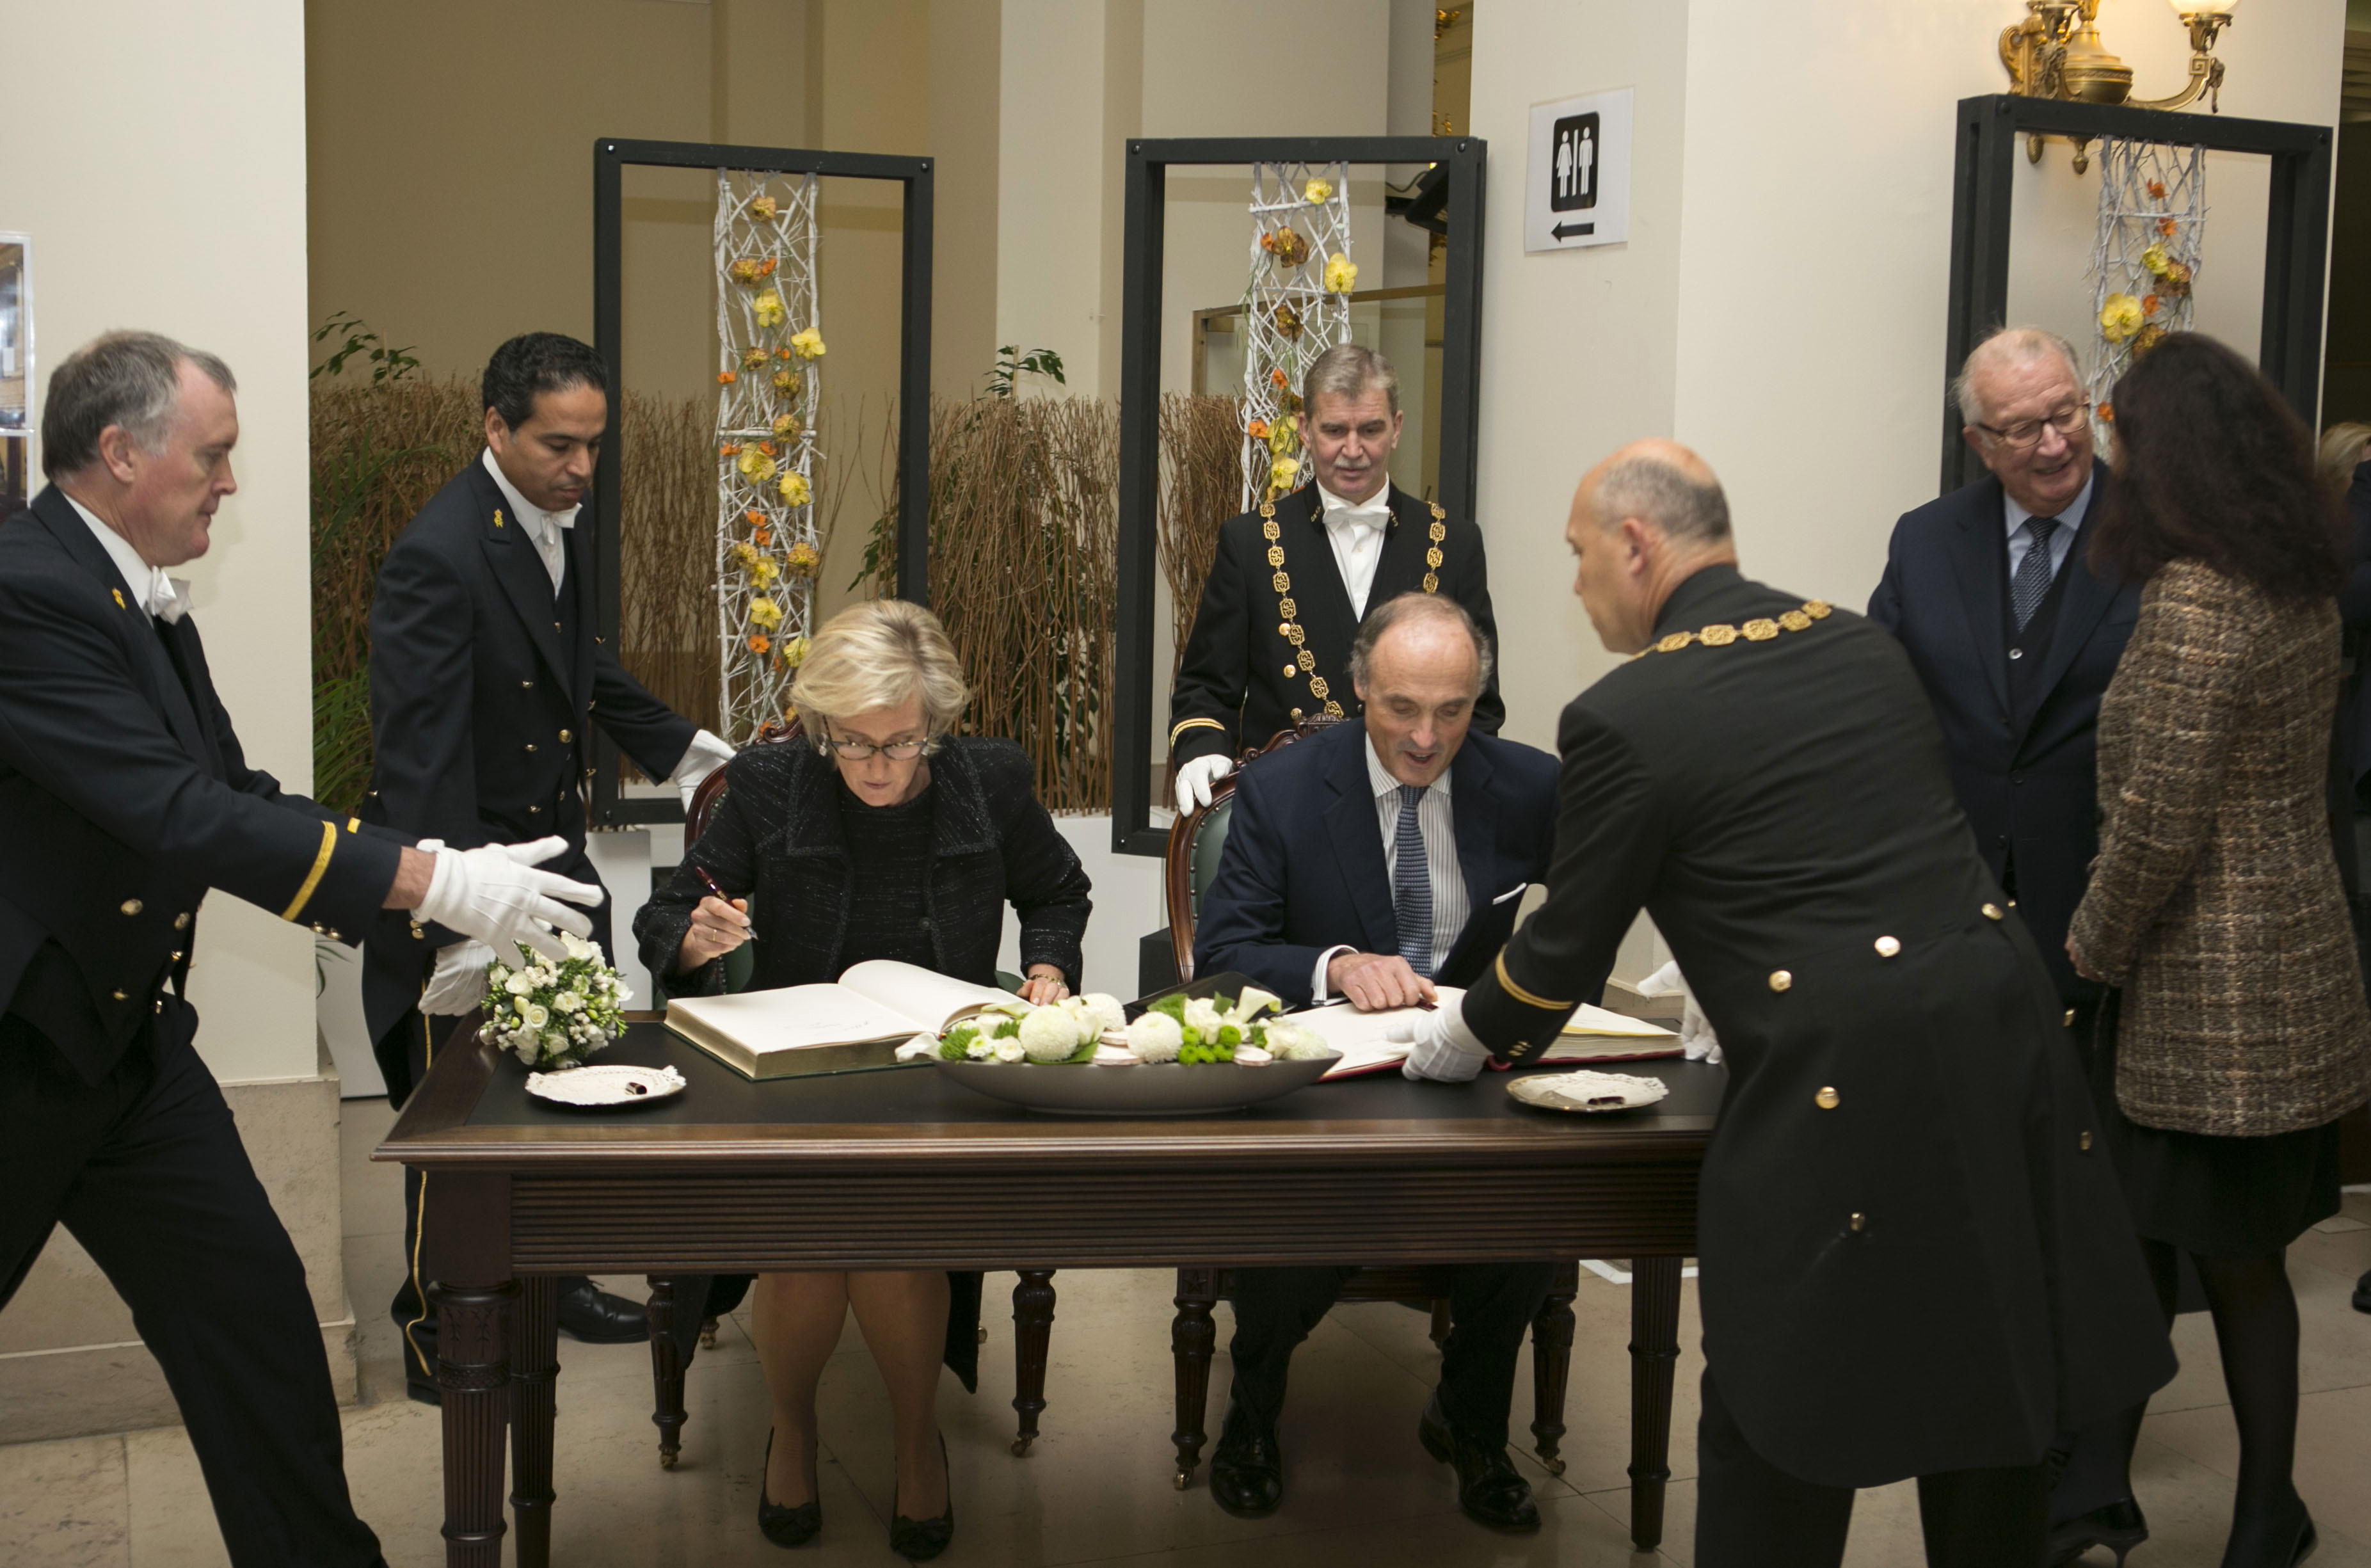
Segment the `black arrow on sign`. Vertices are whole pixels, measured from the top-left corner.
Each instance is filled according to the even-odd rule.
[[[1559,241],[1571,238],[1591,235],[1594,231],[1594,223],[1566,224],[1560,222],[1551,229],[1552,236]]]

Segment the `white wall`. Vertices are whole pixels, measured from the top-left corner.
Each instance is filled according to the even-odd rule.
[[[76,4],[9,6],[9,116],[20,129],[16,155],[0,162],[0,227],[32,234],[38,365],[43,378],[70,350],[109,328],[153,328],[222,354],[240,379],[241,439],[233,463],[242,488],[219,511],[208,555],[187,569],[214,679],[250,761],[297,791],[310,788],[304,17],[300,0],[80,0]],[[316,1070],[311,934],[220,894],[204,907],[191,995],[204,1016],[198,1047],[221,1079],[307,1077]]]

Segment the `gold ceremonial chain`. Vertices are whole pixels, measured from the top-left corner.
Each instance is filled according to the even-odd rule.
[[[1278,597],[1279,635],[1294,650],[1293,660],[1281,670],[1288,680],[1298,671],[1307,674],[1312,697],[1324,704],[1324,713],[1336,719],[1347,716],[1338,701],[1330,697],[1327,679],[1314,673],[1315,657],[1305,646],[1305,633],[1297,620],[1297,605],[1290,596],[1291,587],[1272,498],[1259,506],[1263,535],[1268,542],[1266,560],[1273,570],[1272,587]],[[1438,570],[1444,559],[1440,546],[1445,538],[1445,511],[1438,503],[1428,503],[1433,518],[1428,530],[1430,543],[1426,554],[1427,571],[1422,580],[1423,592],[1433,595],[1439,591]],[[1297,724],[1303,716],[1302,710],[1294,707],[1291,715]]]
[[[1797,610],[1787,610],[1774,620],[1762,618],[1747,621],[1741,626],[1724,623],[1709,624],[1698,630],[1671,633],[1632,656],[1637,659],[1653,653],[1674,653],[1694,644],[1718,647],[1729,645],[1741,639],[1750,642],[1765,642],[1776,638],[1781,631],[1800,632],[1832,614],[1832,605],[1812,599]]]

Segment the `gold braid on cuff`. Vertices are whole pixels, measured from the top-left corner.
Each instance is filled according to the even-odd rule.
[[[1544,998],[1525,989],[1513,981],[1505,965],[1503,948],[1495,961],[1496,977],[1503,990],[1518,1002],[1534,1008],[1552,1011],[1569,1011],[1577,1005],[1571,1001],[1558,1001]]]

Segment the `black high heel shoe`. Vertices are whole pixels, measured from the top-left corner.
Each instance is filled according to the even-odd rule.
[[[896,1511],[895,1491],[893,1487],[893,1516],[889,1528],[889,1540],[893,1551],[913,1562],[930,1561],[943,1552],[951,1542],[954,1525],[951,1469],[947,1469],[949,1495],[947,1507],[941,1516],[921,1520],[909,1519]],[[947,1469],[946,1450],[943,1433],[940,1437],[943,1469]]]
[[[2135,1500],[2125,1498],[2051,1527],[2044,1560],[2054,1568],[2075,1562],[2095,1545],[2105,1546],[2113,1551],[2119,1568],[2131,1550],[2149,1538],[2149,1530]]]
[[[774,1505],[768,1500],[766,1487],[766,1468],[769,1468],[773,1434],[769,1432],[765,1468],[761,1468],[761,1481],[758,1516],[761,1533],[772,1543],[782,1548],[794,1548],[806,1544],[819,1533],[821,1521],[819,1494],[804,1504],[792,1506]]]

